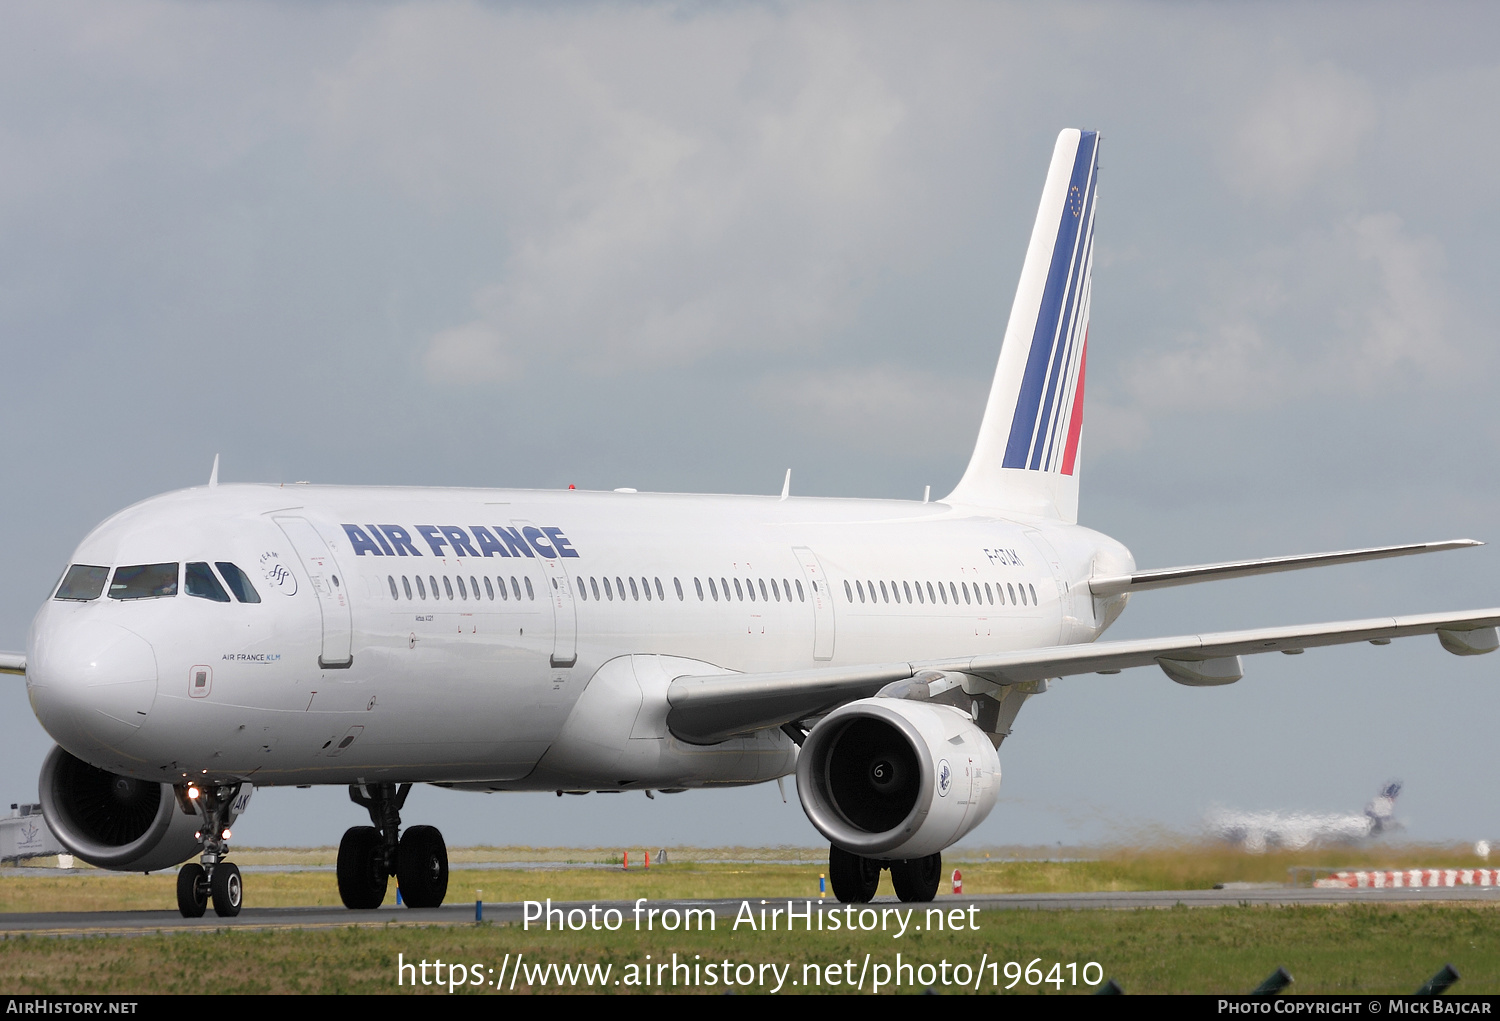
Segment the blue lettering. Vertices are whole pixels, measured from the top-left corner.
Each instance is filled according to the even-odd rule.
[[[572,548],[569,541],[562,533],[560,528],[546,526],[543,530],[551,540],[558,553],[562,557],[579,558],[578,552]]]
[[[377,527],[373,525],[366,525],[369,534],[380,547],[383,555],[394,555],[393,551],[382,535]]]
[[[470,526],[470,530],[475,537],[483,556],[490,557],[497,553],[505,558],[511,556],[485,526]]]
[[[439,530],[435,526],[429,525],[417,525],[416,530],[426,540],[433,551],[433,555],[439,557],[443,556],[442,546],[447,545],[447,540],[439,534]]]
[[[530,543],[545,559],[557,559],[557,553],[546,540],[541,530],[533,526],[527,526],[522,529],[522,533]]]
[[[480,555],[472,547],[468,534],[459,526],[439,526],[440,530],[447,539],[455,555],[462,556],[476,557]]]
[[[350,541],[356,556],[363,556],[367,551],[377,556],[384,555],[379,546],[367,536],[363,530],[354,524],[342,524],[343,528]]]
[[[535,554],[517,529],[500,526],[493,526],[496,535],[510,551],[508,555],[534,558]]]
[[[398,556],[421,556],[421,553],[417,550],[409,533],[399,526],[393,525],[382,525],[380,530],[388,541],[395,547]]]

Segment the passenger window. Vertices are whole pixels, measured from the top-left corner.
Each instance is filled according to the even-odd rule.
[[[1024,582],[1020,586],[1020,596],[1022,605],[1028,605],[1026,586]]]
[[[230,590],[238,601],[242,603],[259,603],[261,600],[248,575],[234,564],[229,562],[216,562],[215,565]]]
[[[679,578],[674,577],[673,581],[676,593],[680,602],[685,599],[683,588]]]
[[[745,587],[747,591],[748,597],[751,602],[756,601],[756,592],[754,582],[752,579],[747,578],[745,581]]]
[[[466,601],[468,597],[466,587],[462,576],[457,576],[457,586],[461,597]],[[450,594],[450,598],[452,598],[451,593]]]
[[[206,562],[193,562],[187,564],[184,579],[184,590],[187,595],[225,603],[230,602],[230,597],[220,584]]]
[[[1007,582],[1006,589],[1008,590],[1010,605],[1017,605],[1017,600],[1016,593],[1013,585]]]
[[[969,605],[971,601],[969,588],[966,582],[961,583],[961,587],[965,604],[965,605]]]
[[[795,583],[799,601],[805,601],[805,596],[803,587],[799,578]]]
[[[986,600],[989,605],[994,605],[994,599],[990,584],[985,582],[984,587]]]
[[[528,576],[525,580],[525,586],[528,599],[533,600],[535,599],[534,589],[530,578]]]
[[[1032,602],[1033,605],[1039,605],[1039,601],[1034,586],[1028,583],[1027,587],[1029,588]]]
[[[509,600],[509,595],[505,580],[502,576],[496,576],[496,584],[501,600]]]
[[[935,593],[934,593],[932,584],[927,581],[926,586],[927,596],[930,603],[936,604],[937,600]]]
[[[665,598],[662,584],[660,578],[658,577],[653,579],[658,599],[664,601]],[[681,596],[680,583],[679,582],[678,589],[679,599]]]
[[[178,563],[124,566],[116,569],[109,590],[109,598],[125,600],[176,596],[178,584]]]
[[[415,580],[419,597],[423,600],[427,599],[426,591],[423,579],[419,575],[415,577]]]
[[[789,580],[783,577],[782,585],[785,596],[787,602],[791,602],[792,598],[791,585]]]
[[[587,586],[583,578],[577,577],[576,582],[577,591],[581,601],[587,601],[588,591]]]
[[[952,596],[952,601],[955,606],[958,604],[959,597],[956,585],[950,581],[948,585],[948,589]]]
[[[709,588],[715,602],[718,601],[719,597],[718,590],[714,580],[710,576],[709,583]]]
[[[472,575],[469,580],[473,597],[477,602],[479,598],[479,587],[478,580]]]
[[[884,581],[880,581],[880,589],[883,602],[888,603],[890,601],[887,592]],[[872,589],[872,595],[874,590]]]
[[[912,600],[911,589],[908,583],[903,582],[902,585],[906,601],[909,604]],[[919,584],[918,589],[920,595],[920,586]]]
[[[945,606],[948,602],[947,591],[940,581],[937,586],[937,590]],[[955,592],[955,603],[957,597]]]
[[[780,602],[781,600],[781,593],[777,583],[773,578],[770,584],[770,589],[775,601]]]
[[[737,599],[743,602],[744,596],[740,580],[737,578],[733,580]]]
[[[595,601],[600,600],[600,591],[597,578],[591,576],[590,580],[590,587]]]
[[[86,601],[98,598],[102,593],[109,574],[108,567],[81,565],[72,565],[68,569],[54,597],[63,600]]]
[[[491,601],[495,599],[493,586],[489,577],[487,575],[484,582],[487,598]]]
[[[435,576],[429,576],[429,583],[433,599],[437,601],[440,597],[438,582]],[[451,599],[451,589],[449,594]]]
[[[720,583],[723,591],[724,599],[727,603],[729,600],[730,587],[729,584],[728,579],[721,576]]]
[[[855,599],[852,588],[847,578],[844,582],[844,587],[846,591],[846,599],[850,604],[854,603]]]
[[[403,576],[402,581],[402,586],[407,600],[412,600],[413,598],[411,584],[409,579],[407,576]]]
[[[455,598],[454,596],[453,589],[448,576],[444,576],[443,583],[447,598],[451,601]],[[460,579],[460,586],[462,586],[462,582]]]
[[[863,584],[857,581],[856,583],[856,587],[860,602],[865,603],[865,592]]]
[[[646,578],[643,577],[640,579],[644,597],[648,601],[650,601],[652,597],[651,588]],[[632,579],[632,586],[634,586],[634,579]]]
[[[399,600],[400,596],[393,576],[388,576],[388,583],[393,600]]]
[[[704,593],[701,581],[696,575],[693,580],[697,595],[700,601],[704,601]]]
[[[519,583],[516,576],[512,576],[510,582],[511,590],[515,599],[519,601],[521,597],[521,592]]]

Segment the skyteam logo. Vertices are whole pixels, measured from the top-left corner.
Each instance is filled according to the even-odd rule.
[[[937,774],[937,781],[938,793],[940,797],[946,797],[950,792],[952,785],[953,773],[948,760],[943,759],[938,763]]]
[[[1074,474],[1081,430],[1096,202],[1098,132],[1081,131],[1068,188],[1056,210],[1057,226],[1045,285],[1040,296],[1034,328],[1003,461],[1003,467]]]

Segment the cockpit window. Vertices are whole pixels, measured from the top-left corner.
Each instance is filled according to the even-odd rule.
[[[84,565],[72,565],[68,569],[54,597],[61,600],[89,601],[98,598],[102,592],[109,573],[108,567],[103,567]]]
[[[186,565],[184,584],[185,593],[189,596],[199,597],[226,603],[230,602],[230,597],[213,573],[206,562],[191,562]]]
[[[125,566],[116,568],[108,593],[110,598],[123,600],[175,596],[178,588],[178,565],[174,563]]]
[[[239,568],[235,564],[227,562],[216,562],[216,566],[230,590],[240,603],[259,603],[261,600],[249,577]]]

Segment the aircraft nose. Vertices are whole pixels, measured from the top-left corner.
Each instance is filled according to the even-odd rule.
[[[63,747],[81,755],[99,747],[120,750],[145,722],[156,697],[158,670],[153,648],[147,640],[128,629],[106,621],[83,619],[55,623],[36,636],[27,663],[28,692],[36,715],[49,734]]]

